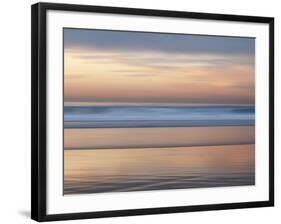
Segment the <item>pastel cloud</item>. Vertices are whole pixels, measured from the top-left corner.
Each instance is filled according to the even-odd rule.
[[[254,54],[254,38],[236,38],[183,35],[175,35],[153,34],[128,32],[97,31],[65,29],[65,98],[71,100],[107,101],[136,102],[212,103],[254,103],[254,84],[255,74],[254,65],[255,61]],[[161,38],[156,45],[156,37]]]

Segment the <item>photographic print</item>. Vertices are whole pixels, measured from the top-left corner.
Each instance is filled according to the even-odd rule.
[[[274,206],[274,17],[264,17],[116,7],[47,3],[32,4],[31,93],[31,218],[37,221],[51,221],[201,211]]]
[[[64,79],[64,179],[63,190],[65,195],[97,193],[143,191],[197,188],[231,187],[238,186],[255,185],[255,37],[240,37],[148,32],[120,31],[91,29],[63,28]]]

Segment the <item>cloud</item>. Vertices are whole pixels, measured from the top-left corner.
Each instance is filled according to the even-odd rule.
[[[66,54],[76,59],[83,61],[83,63],[104,65],[121,64],[127,67],[126,71],[122,70],[116,70],[116,72],[121,73],[126,73],[126,75],[135,73],[136,71],[144,73],[145,72],[152,73],[156,71],[161,71],[164,75],[163,71],[173,71],[186,68],[225,68],[235,65],[248,65],[253,66],[255,61],[254,56],[240,55],[236,54],[232,55],[228,54],[225,55],[221,54],[196,54],[184,53],[170,54],[166,52],[155,52],[151,51],[143,52],[133,52],[126,50],[121,51],[117,52],[112,52],[108,50],[94,49],[89,50],[83,49],[79,49],[73,50],[65,49]]]
[[[255,51],[255,38],[215,36],[197,35],[177,34],[139,32],[117,31],[109,31],[89,29],[76,29],[64,28],[64,43],[66,48],[70,48],[99,49],[107,49],[113,51],[117,50],[138,51],[151,51],[175,53],[186,53],[195,54],[199,53],[218,54],[240,54],[253,55]]]
[[[101,31],[65,29],[65,48],[64,52],[65,70],[65,97],[73,99],[84,99],[98,101],[141,102],[169,102],[184,103],[188,102],[207,103],[254,103],[255,64],[254,43],[254,38],[233,38],[187,35],[165,35],[146,33]]]

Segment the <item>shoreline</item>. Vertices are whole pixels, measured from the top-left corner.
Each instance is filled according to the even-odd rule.
[[[161,149],[168,150],[172,148],[178,148],[178,149],[182,148],[195,147],[193,148],[200,147],[215,147],[230,146],[249,145],[255,145],[255,142],[250,142],[252,143],[239,143],[231,144],[233,143],[225,144],[214,144],[212,145],[208,144],[204,145],[200,144],[196,145],[182,145],[178,146],[176,145],[172,145],[166,146],[168,145],[158,146],[144,146],[146,147],[141,146],[129,147],[125,148],[123,147],[105,148],[64,148],[65,151],[71,150],[73,151],[77,150],[81,151],[86,150],[84,151],[93,150],[120,150],[125,149],[123,150],[140,149],[151,149],[149,150],[157,149]]]
[[[200,127],[164,128],[119,128],[87,129],[82,128],[80,129],[64,129],[64,149],[68,150],[71,149],[105,149],[136,148],[148,148],[180,147],[195,146],[226,145],[249,144],[255,143],[255,126],[226,126],[222,127]]]

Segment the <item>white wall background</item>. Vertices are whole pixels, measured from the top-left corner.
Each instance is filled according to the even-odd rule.
[[[1,1],[0,24],[0,100],[1,104],[0,115],[0,217],[0,223],[36,223],[29,218],[30,214],[30,94],[30,6],[37,1],[11,0],[11,1]],[[276,190],[276,206],[272,208],[260,208],[202,212],[160,215],[156,215],[86,220],[67,221],[59,223],[97,223],[101,224],[162,223],[226,223],[230,224],[235,223],[279,223],[281,218],[281,199],[280,195],[281,179],[280,153],[281,143],[281,122],[280,118],[281,110],[280,100],[281,94],[280,63],[280,54],[281,26],[280,1],[276,0],[259,1],[241,0],[226,1],[222,0],[173,0],[169,1],[159,0],[67,0],[60,0],[61,3],[69,3],[127,7],[147,8],[173,10],[233,14],[265,16],[275,17],[275,109],[276,117],[275,134]]]

